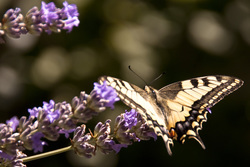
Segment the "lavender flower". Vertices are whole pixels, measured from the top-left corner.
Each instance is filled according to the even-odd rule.
[[[41,18],[41,14],[38,8],[36,6],[32,8],[27,12],[27,13],[25,17],[24,22],[26,26],[26,28],[30,34],[40,35],[42,33],[44,25],[42,22]]]
[[[20,132],[19,136],[20,142],[24,148],[28,150],[32,150],[33,148],[33,144],[32,135],[37,131],[38,125],[38,121],[33,122],[35,119],[36,118],[32,116],[28,119],[24,116],[20,118],[19,125],[19,134]]]
[[[43,109],[40,107],[36,108],[38,107],[34,107],[33,109],[28,109],[29,114],[30,112],[30,117],[33,116],[37,118],[39,113],[40,112],[38,111]]]
[[[63,29],[66,29],[68,33],[72,31],[73,26],[78,26],[80,22],[78,18],[79,14],[77,10],[77,6],[74,4],[69,5],[67,1],[66,0],[63,4],[64,6],[61,11],[64,25]]]
[[[128,116],[125,121],[126,114],[122,114],[116,118],[115,123],[114,131],[115,137],[118,141],[119,143],[124,144],[130,145],[132,144],[132,140],[134,141],[138,141],[138,139],[135,134],[135,133],[130,131],[131,127],[128,122],[134,122],[135,117],[131,117],[133,118],[131,119],[130,120]]]
[[[42,108],[42,110],[40,110],[39,114],[37,119],[39,123],[38,124],[38,130],[44,134],[44,137],[52,141],[56,141],[59,137],[59,128],[57,125],[58,119],[60,116],[59,110],[54,110],[55,104],[53,100],[50,100],[50,103],[44,102],[44,104]]]
[[[10,126],[12,128],[13,132],[16,131],[16,127],[19,125],[19,121],[17,117],[15,116],[13,117],[9,120],[6,121],[6,124]]]
[[[130,145],[132,144],[132,141],[137,142],[135,141],[145,140],[149,140],[152,136],[155,140],[157,137],[157,136],[154,132],[154,130],[147,125],[145,120],[143,119],[139,113],[138,113],[133,109],[129,112],[126,111],[126,113],[122,114],[116,118],[115,122],[115,126],[114,131],[115,137],[120,143]]]
[[[101,111],[106,109],[106,107],[111,107],[109,108],[114,109],[114,103],[117,101],[119,101],[119,99],[115,90],[113,87],[107,85],[107,84],[105,80],[104,83],[102,85],[98,83],[94,83],[94,89],[91,93],[91,98],[89,99],[88,100],[94,103],[90,103],[89,107],[92,108],[96,109],[97,108]]]
[[[65,102],[63,102],[55,104],[55,110],[58,110],[59,114],[60,112],[60,116],[57,121],[57,123],[56,121],[57,126],[61,128],[59,132],[62,133],[64,133],[67,137],[66,133],[70,133],[74,131],[71,130],[74,130],[76,127],[76,123],[79,121],[72,119],[73,115],[72,108],[70,104]]]
[[[65,136],[65,138],[69,138],[69,134],[75,131],[75,129],[65,130],[66,129],[63,129],[59,130],[60,135],[61,134],[64,134]]]
[[[134,142],[142,140],[148,140],[152,137],[156,139],[156,135],[153,129],[148,126],[142,116],[133,109],[118,116],[115,121],[115,126],[112,134],[109,118],[105,123],[100,122],[95,126],[93,134],[91,133],[85,133],[86,125],[83,124],[77,128],[77,123],[81,123],[86,122],[94,116],[106,109],[107,107],[114,108],[114,103],[119,99],[114,89],[105,82],[101,85],[94,82],[94,89],[89,95],[84,92],[81,92],[80,97],[74,97],[71,104],[64,102],[55,103],[52,99],[48,102],[43,102],[43,107],[35,107],[32,109],[27,109],[30,115],[28,118],[24,116],[18,120],[16,116],[7,121],[7,124],[0,124],[0,162],[3,161],[14,166],[24,166],[23,161],[17,158],[27,156],[20,151],[26,150],[33,150],[35,153],[43,151],[43,147],[48,144],[41,139],[47,139],[53,141],[58,140],[60,134],[64,134],[67,139],[70,133],[74,132],[73,139],[71,140],[72,146],[67,148],[72,149],[80,156],[84,156],[89,158],[96,154],[94,152],[98,150],[105,154],[108,154],[115,151],[117,154],[123,147],[126,148]],[[13,133],[17,128],[18,132]]]
[[[23,162],[22,158],[24,158],[28,156],[22,152],[17,150],[16,152],[16,156],[10,159],[7,159],[9,158],[3,160],[2,162],[0,157],[1,166],[7,166],[9,167],[9,166],[13,167],[11,166],[16,167],[25,167],[27,166],[23,164]],[[1,154],[1,149],[0,151],[0,156]]]
[[[41,11],[40,9],[41,18],[42,22],[43,22],[47,24],[52,24],[56,21],[58,20],[59,16],[58,14],[59,10],[58,10],[53,2],[51,2],[47,4],[46,3],[42,1],[41,4]]]
[[[130,129],[137,124],[137,112],[133,109],[130,110],[132,111],[128,112],[126,111],[124,115],[125,124],[123,125],[126,127],[129,129]]]
[[[22,158],[23,158],[27,157],[27,155],[20,151],[17,151],[15,159],[11,161],[10,166],[19,167],[25,167],[27,166],[23,164],[23,162]]]
[[[72,100],[72,109],[74,112],[74,117],[80,122],[86,123],[88,120],[92,119],[92,117],[103,111],[109,106],[112,110],[114,107],[114,103],[119,100],[115,91],[112,87],[107,85],[106,83],[102,85],[98,84],[99,83],[94,83],[94,87],[93,91],[89,95],[84,92],[80,92],[80,97],[74,97]]]
[[[23,22],[23,16],[21,13],[20,15],[21,9],[19,8],[14,9],[16,10],[10,9],[5,13],[3,18],[2,27],[1,27],[4,32],[11,37],[16,38],[20,38],[21,33],[22,34],[26,34],[27,32],[26,27],[25,29],[25,24]]]
[[[48,32],[46,33],[51,34],[53,30],[55,32],[61,32],[59,31],[63,28],[63,24],[59,16],[60,16],[61,9],[57,8],[53,2],[51,2],[47,4],[44,2],[42,2],[40,13],[41,15],[41,20],[44,25],[45,32]]]
[[[38,133],[33,134],[31,138],[32,142],[32,147],[34,151],[34,153],[41,152],[43,152],[43,146],[47,144],[45,143],[47,142],[41,141],[42,136],[43,137],[45,136],[40,132],[36,132]]]
[[[112,137],[110,135],[111,132],[110,125],[111,120],[107,120],[103,125],[100,121],[95,127],[94,134],[93,138],[94,137],[96,141],[96,145],[100,150],[102,152],[105,154],[107,154],[114,151],[119,152],[122,147],[127,147],[127,145],[125,144],[116,144]]]
[[[13,159],[16,155],[16,151],[17,153],[18,149],[22,149],[22,147],[19,147],[18,142],[18,135],[16,133],[12,134],[12,130],[14,130],[9,126],[5,124],[0,124],[0,158],[7,159]]]
[[[71,32],[74,26],[78,26],[80,22],[78,18],[79,14],[77,8],[75,4],[69,4],[65,1],[63,4],[64,7],[61,9],[56,7],[53,1],[47,4],[42,1],[41,4],[41,8],[40,12],[36,6],[30,9],[24,17],[21,13],[21,9],[19,8],[14,9],[10,9],[5,13],[1,23],[0,24],[0,43],[4,43],[3,36],[7,35],[13,38],[20,38],[20,34],[25,34],[28,32],[32,34],[40,35],[44,31],[50,34],[53,32],[61,32],[62,29],[69,30],[66,32]]]
[[[138,113],[137,116],[137,122],[136,126],[132,127],[131,131],[133,131],[139,140],[139,141],[142,140],[150,140],[150,138],[153,138],[155,140],[157,139],[157,135],[155,134],[154,129],[153,129],[148,125],[146,120],[141,116],[142,115]]]
[[[43,102],[43,106],[44,112],[48,115],[46,116],[49,120],[51,124],[52,123],[58,119],[60,115],[59,110],[55,110],[54,108],[55,106],[55,102],[52,100],[51,99],[49,103],[45,102]]]
[[[84,125],[81,126],[76,128],[75,133],[74,131],[74,136],[71,142],[72,142],[72,146],[75,152],[76,153],[80,156],[84,156],[88,158],[91,158],[95,151],[95,146],[92,146],[94,145],[87,143],[90,141],[91,137],[91,135],[89,133],[85,134],[85,132],[86,126]]]

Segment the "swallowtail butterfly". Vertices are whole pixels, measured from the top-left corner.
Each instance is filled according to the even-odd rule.
[[[208,76],[195,78],[173,83],[158,90],[150,86],[145,86],[144,90],[135,85],[119,79],[107,76],[103,76],[98,79],[101,84],[105,81],[116,90],[121,100],[128,106],[134,109],[142,115],[146,119],[149,126],[154,129],[155,133],[163,138],[168,152],[171,156],[172,153],[170,148],[170,144],[173,145],[173,139],[177,140],[184,144],[186,137],[196,139],[205,150],[205,146],[198,133],[198,130],[202,129],[202,123],[207,121],[207,113],[212,111],[209,109],[226,96],[236,90],[243,85],[243,81],[237,78],[228,76],[214,75],[216,76]]]

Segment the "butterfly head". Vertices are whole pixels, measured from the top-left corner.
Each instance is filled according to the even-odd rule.
[[[152,87],[151,86],[147,86],[147,84],[144,88],[144,89],[147,93],[148,94],[152,97],[156,98],[156,95],[158,91]]]

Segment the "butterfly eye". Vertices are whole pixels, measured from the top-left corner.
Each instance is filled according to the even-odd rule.
[[[156,93],[152,88],[151,91],[152,93],[154,98],[156,98]]]

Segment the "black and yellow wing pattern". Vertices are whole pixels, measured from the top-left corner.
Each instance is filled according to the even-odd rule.
[[[105,81],[116,90],[121,100],[128,106],[134,109],[142,115],[146,119],[149,126],[152,127],[157,135],[162,137],[165,143],[167,150],[170,155],[172,154],[169,144],[173,144],[173,139],[177,140],[184,144],[186,137],[196,139],[205,150],[205,147],[198,133],[198,130],[202,129],[202,123],[207,121],[207,113],[212,111],[209,109],[226,96],[236,90],[243,85],[243,81],[237,78],[228,76],[214,75],[216,76],[205,76],[177,82],[166,86],[158,90],[150,86],[145,86],[144,90],[137,86],[116,78],[105,76],[99,77],[99,82],[102,83]]]

